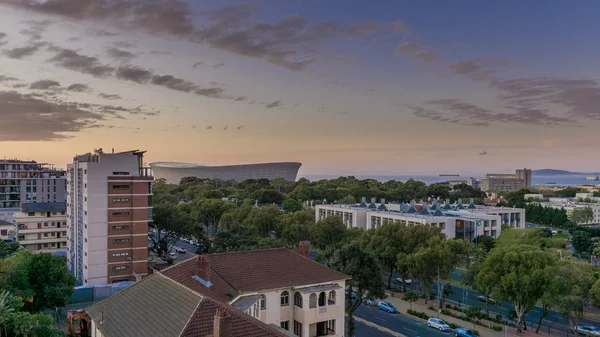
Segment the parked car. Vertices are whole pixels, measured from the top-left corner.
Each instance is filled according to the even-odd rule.
[[[457,337],[477,337],[471,330],[464,328],[456,328],[454,331],[454,336]]]
[[[428,327],[429,327],[437,329],[441,331],[450,331],[450,328],[448,324],[444,321],[440,319],[436,318],[429,318],[427,321],[427,323]]]
[[[577,332],[581,335],[592,336],[600,336],[600,331],[597,327],[593,326],[577,326],[576,328]]]
[[[479,297],[478,295],[478,300],[482,302],[486,302],[486,297],[484,295],[480,295]],[[495,304],[495,300],[493,298],[489,297],[488,299],[488,303],[493,304]]]
[[[177,253],[173,252],[170,252],[169,254],[169,258],[170,257],[173,259],[177,259]]]
[[[380,301],[378,304],[378,309],[386,311],[390,313],[397,313],[397,310],[392,304],[388,302]]]
[[[368,306],[376,306],[378,305],[377,301],[373,299],[369,299],[365,298],[364,300],[363,298],[363,304],[364,304]]]
[[[357,298],[357,294],[353,291],[351,295],[352,300],[353,299],[356,299]],[[347,287],[345,291],[346,295],[350,294],[349,293],[349,289]]]
[[[404,281],[405,284],[412,284],[412,279],[408,278],[407,277]],[[400,277],[399,277],[395,279],[398,283],[402,284],[403,282],[402,278]]]
[[[176,252],[179,253],[186,253],[186,249],[185,248],[177,247],[176,248]]]

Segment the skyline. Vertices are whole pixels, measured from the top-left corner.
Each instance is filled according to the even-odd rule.
[[[47,162],[63,168],[76,155],[101,147],[106,151],[147,150],[147,162],[178,161],[210,165],[220,165],[278,161],[302,161],[301,174],[413,174],[510,172],[519,167],[564,169],[583,172],[597,171],[600,160],[589,155],[600,138],[594,132],[600,118],[599,53],[593,39],[600,26],[593,18],[600,4],[592,3],[577,7],[557,1],[544,1],[544,7],[513,1],[498,3],[424,1],[416,3],[381,2],[386,6],[374,7],[365,2],[319,1],[264,1],[247,3],[170,0],[158,1],[49,0],[36,2],[17,0],[0,0],[0,128],[0,151],[3,156]]]

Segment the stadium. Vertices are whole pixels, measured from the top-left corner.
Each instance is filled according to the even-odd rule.
[[[195,177],[199,178],[229,180],[242,181],[248,179],[257,179],[264,178],[268,179],[281,178],[290,181],[295,181],[299,170],[302,164],[297,162],[286,162],[264,163],[234,165],[220,166],[207,166],[188,163],[166,162],[150,163],[155,179],[165,179],[167,183],[174,184],[179,184],[182,178],[187,177]]]

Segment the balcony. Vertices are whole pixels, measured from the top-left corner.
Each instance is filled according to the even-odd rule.
[[[67,239],[66,235],[63,237],[58,237],[50,238],[52,237],[40,239],[33,239],[19,240],[18,242],[23,245],[29,244],[33,244],[54,243],[64,243],[66,246]]]
[[[294,305],[294,319],[303,324],[312,324],[324,321],[332,320],[336,319],[340,319],[344,317],[344,307],[338,303],[334,305],[329,305],[324,307],[308,308],[301,308]]]
[[[68,228],[64,227],[42,227],[44,228],[28,229],[20,229],[17,231],[21,234],[41,233],[62,232],[66,232]]]

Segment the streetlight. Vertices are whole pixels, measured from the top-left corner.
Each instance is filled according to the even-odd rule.
[[[560,260],[563,260],[562,252],[559,248],[558,251],[560,256]]]

